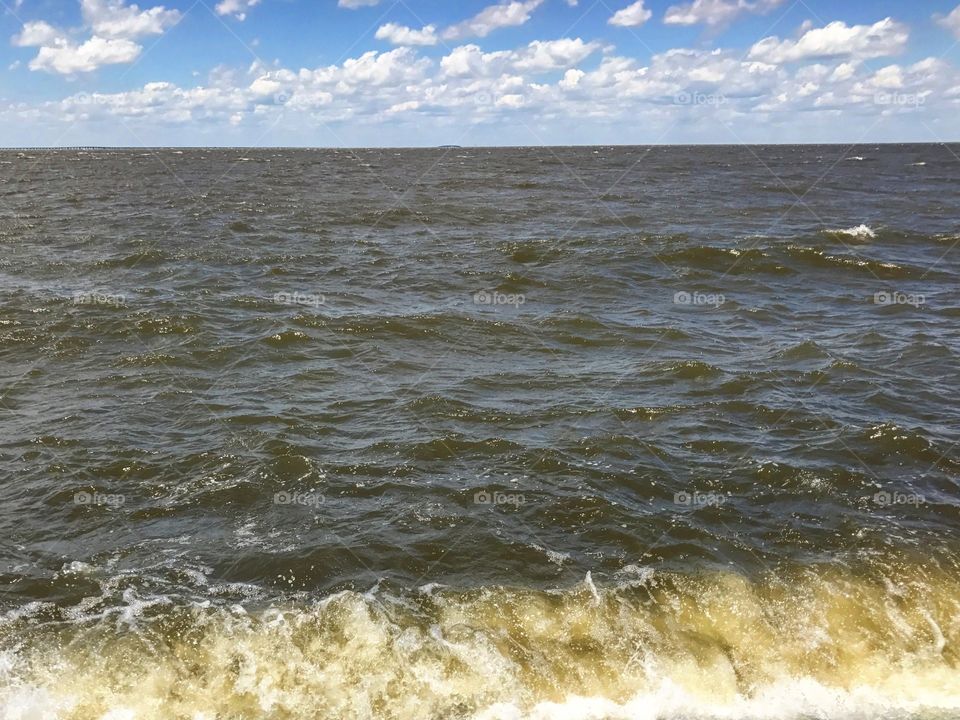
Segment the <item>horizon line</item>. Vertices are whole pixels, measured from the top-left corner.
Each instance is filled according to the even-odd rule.
[[[858,142],[771,142],[749,143],[609,143],[518,145],[468,145],[446,144],[437,145],[359,146],[264,145],[147,145],[133,146],[111,145],[51,145],[29,146],[0,146],[0,152],[54,150],[268,150],[439,150],[462,149],[521,149],[544,148],[576,148],[685,147],[806,147],[841,146],[855,147],[874,146],[940,146],[960,144],[960,140],[946,141]]]

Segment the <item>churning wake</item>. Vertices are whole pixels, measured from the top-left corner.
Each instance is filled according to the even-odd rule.
[[[916,569],[858,578],[836,568],[807,569],[751,581],[734,573],[683,575],[630,568],[615,587],[599,588],[590,580],[561,592],[492,587],[461,591],[429,587],[407,594],[340,592],[311,604],[277,606],[257,611],[200,604],[175,610],[166,607],[140,619],[35,627],[23,614],[6,620],[0,672],[0,709],[5,720],[159,720],[427,718],[595,718],[947,718],[960,713],[960,581],[938,571]]]

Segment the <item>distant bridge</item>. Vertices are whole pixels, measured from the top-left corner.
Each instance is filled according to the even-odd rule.
[[[59,146],[55,147],[0,147],[0,152],[46,151],[80,151],[103,150],[108,150],[119,149],[112,147],[88,146]]]

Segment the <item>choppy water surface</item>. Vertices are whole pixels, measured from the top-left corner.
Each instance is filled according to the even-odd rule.
[[[25,720],[287,720],[339,718],[956,718],[960,712],[960,509],[958,273],[960,146],[805,147],[362,150],[9,151],[0,153],[0,469],[0,716]]]

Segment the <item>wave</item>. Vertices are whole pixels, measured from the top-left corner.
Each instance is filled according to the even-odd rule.
[[[789,274],[795,271],[777,262],[766,250],[758,248],[737,248],[706,246],[694,246],[668,253],[656,254],[656,259],[669,266],[686,265],[713,270],[720,268],[724,274],[748,275],[756,273]]]
[[[388,718],[503,720],[563,718],[599,719],[792,718],[947,718],[960,710],[960,581],[940,570],[889,566],[886,575],[858,576],[835,567],[804,568],[752,580],[730,572],[680,575],[628,564],[610,587],[598,587],[589,574],[578,587],[551,591],[499,587],[453,590],[432,584],[400,595],[377,587],[366,593],[348,591],[254,611],[241,607],[182,606],[125,592],[125,606],[98,621],[53,622],[38,628],[30,610],[8,614],[0,623],[0,715],[11,720],[148,720],[234,718],[303,720]]]
[[[545,241],[516,241],[502,245],[500,250],[513,261],[521,264],[544,263],[560,259],[561,254],[555,246]]]
[[[242,220],[237,220],[228,224],[227,228],[236,233],[250,233],[255,231],[254,226]]]
[[[405,444],[401,445],[385,442],[375,443],[372,448],[379,450],[401,453],[412,459],[421,460],[435,460],[455,458],[468,454],[474,457],[496,456],[505,452],[520,450],[524,447],[502,438],[494,437],[478,440],[471,439],[460,435],[449,434],[433,439],[415,443],[411,445]]]
[[[138,267],[156,266],[179,258],[175,256],[156,248],[149,248],[127,255],[117,256],[97,261],[95,267],[103,269],[130,269]]]
[[[302,331],[292,330],[285,330],[285,331],[273,334],[266,339],[267,343],[276,347],[286,347],[308,342],[311,337]]]
[[[814,267],[842,269],[861,270],[876,278],[885,279],[905,279],[922,276],[922,271],[917,268],[910,266],[864,258],[859,256],[828,254],[822,248],[795,245],[791,245],[786,248],[786,253],[795,260],[803,262]]]
[[[681,379],[697,380],[716,377],[724,374],[721,369],[703,361],[697,360],[682,360],[684,361],[666,362],[660,363],[657,370],[665,376]]]
[[[914,429],[903,428],[889,422],[873,425],[863,431],[862,436],[874,453],[880,458],[897,455],[909,457],[921,462],[931,463],[931,468],[936,467],[949,472],[960,472],[960,463],[952,457],[952,448],[949,443],[936,444],[926,437],[924,432]]]
[[[876,239],[876,232],[871,228],[863,223],[858,226],[845,229],[828,229],[823,232],[829,235],[835,235],[851,237],[857,239]]]

